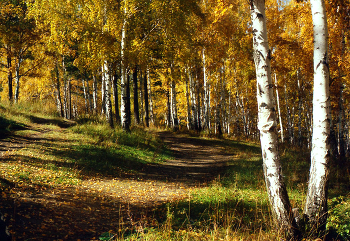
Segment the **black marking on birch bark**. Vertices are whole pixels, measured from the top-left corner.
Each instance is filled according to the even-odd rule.
[[[264,55],[260,52],[262,51],[257,51],[261,56],[265,61]]]
[[[258,89],[260,97],[264,92],[262,89],[260,84],[258,84]],[[264,104],[266,104],[265,102]]]
[[[268,106],[264,101],[262,104],[261,102],[260,108],[264,108]]]
[[[262,18],[264,18],[264,15],[260,13],[257,13],[257,17],[261,19]]]
[[[327,55],[328,57],[328,55],[327,51],[326,51],[322,59],[322,62],[327,68],[329,71],[329,65]]]

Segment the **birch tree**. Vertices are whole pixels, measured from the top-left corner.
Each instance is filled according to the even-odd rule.
[[[127,14],[127,3],[125,0],[124,5],[124,17],[121,32],[121,65],[121,108],[120,106],[121,112],[121,124],[123,129],[127,131],[131,130],[130,129],[130,120],[128,119],[127,106],[127,88],[126,86],[128,85],[127,80],[125,50],[126,52],[126,42]]]
[[[313,104],[313,128],[312,143],[311,162],[309,183],[306,202],[304,211],[307,218],[312,229],[317,230],[321,230],[325,228],[327,217],[327,184],[329,176],[329,169],[330,147],[329,143],[330,127],[329,72],[327,48],[328,36],[326,12],[324,0],[311,0],[311,6],[313,23],[314,37],[314,81]]]
[[[267,190],[272,211],[275,222],[278,228],[288,233],[289,236],[296,236],[296,229],[293,220],[290,203],[283,179],[279,153],[278,148],[277,127],[275,105],[273,98],[273,86],[271,77],[270,50],[268,44],[265,9],[265,0],[250,0],[253,35],[253,43],[254,59],[256,71],[257,85],[258,115],[258,128],[260,132],[260,139],[262,152],[264,173]]]

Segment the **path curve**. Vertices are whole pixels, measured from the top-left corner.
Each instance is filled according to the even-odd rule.
[[[45,240],[45,238],[71,240],[90,240],[102,233],[111,230],[115,230],[120,226],[134,228],[151,225],[157,226],[157,221],[163,213],[153,211],[164,203],[179,200],[187,197],[192,187],[206,185],[225,169],[226,164],[232,157],[232,153],[227,153],[220,141],[200,139],[168,132],[159,132],[159,136],[170,151],[174,154],[174,158],[159,164],[153,164],[145,166],[142,172],[125,177],[108,178],[102,177],[98,179],[83,180],[81,185],[68,188],[47,188],[41,189],[13,186],[8,194],[3,194],[2,206],[12,218],[11,227],[18,240],[30,238],[36,238],[33,240]],[[0,152],[5,152],[22,148],[32,141],[40,142],[46,140],[42,135],[48,130],[39,130],[34,134],[26,137],[14,136],[5,140],[0,140]],[[63,129],[49,131],[63,131]],[[49,142],[54,144],[53,139]]]

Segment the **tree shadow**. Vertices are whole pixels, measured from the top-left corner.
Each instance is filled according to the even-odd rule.
[[[11,120],[8,119],[0,115],[0,139],[4,139],[11,135],[15,131],[28,129],[28,126],[25,125],[21,123]]]
[[[32,123],[41,124],[55,125],[62,128],[68,128],[73,126],[77,124],[73,121],[66,120],[61,118],[44,118],[32,115],[24,115],[28,118],[29,118]]]

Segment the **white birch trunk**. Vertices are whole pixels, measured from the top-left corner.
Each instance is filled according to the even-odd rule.
[[[175,82],[173,78],[174,74],[173,71],[173,67],[171,67],[171,90],[170,88],[171,98],[170,100],[171,104],[171,116],[172,126],[174,130],[178,130],[179,126],[178,120],[177,105],[177,100],[176,95],[177,95],[176,91],[176,87]]]
[[[84,98],[85,108],[85,112],[88,113],[88,105],[87,94],[86,90],[85,79],[82,79],[83,89]]]
[[[188,76],[186,79],[186,95],[187,111],[187,129],[190,130],[192,125],[191,120],[191,106],[190,99],[189,86],[190,76],[189,67],[188,69],[187,67],[186,72]]]
[[[18,103],[19,97],[20,80],[20,67],[23,60],[21,57],[18,61],[17,66],[16,64],[15,75],[16,80],[15,97],[15,102]]]
[[[195,85],[192,74],[190,72],[189,78],[190,76],[190,88],[191,106],[192,113],[191,117],[192,121],[192,127],[190,128],[197,130],[198,128],[198,124],[196,116],[197,111],[196,108],[197,107],[196,100],[195,89]]]
[[[127,82],[125,57],[126,41],[126,29],[127,25],[126,14],[127,13],[126,9],[126,5],[127,3],[125,1],[124,12],[124,18],[122,26],[121,37],[121,107],[120,105],[121,113],[121,124],[123,129],[127,131],[131,130],[130,129],[130,120],[128,120],[127,99],[128,98],[127,93]]]
[[[62,105],[61,96],[61,91],[59,75],[58,63],[57,62],[55,67],[56,77],[56,81],[55,85],[56,99],[57,110],[61,117],[64,117],[63,109]]]
[[[206,61],[205,52],[205,48],[203,48],[202,51],[202,55],[203,73],[203,77],[204,95],[204,104],[203,102],[204,108],[204,121],[203,125],[204,129],[209,129],[209,91],[206,70]]]
[[[298,144],[301,148],[303,142],[302,139],[303,139],[302,132],[302,120],[303,104],[302,87],[299,76],[299,70],[297,70],[297,76],[298,94]]]
[[[101,79],[101,104],[102,102],[101,111],[101,115],[104,115],[105,111],[105,79],[103,75],[104,75],[102,71],[101,76],[102,74]]]
[[[319,230],[324,230],[327,218],[327,185],[329,174],[329,167],[330,147],[329,143],[330,127],[330,107],[329,84],[329,72],[327,50],[328,32],[325,5],[324,0],[311,0],[311,5],[314,34],[314,82],[313,105],[313,130],[312,141],[311,162],[309,183],[305,208],[305,213],[308,218],[311,225]]]
[[[265,10],[265,0],[251,0],[251,12],[253,33],[254,60],[256,69],[257,83],[258,117],[258,128],[260,132],[260,137],[266,186],[274,219],[278,229],[287,232],[289,236],[294,236],[295,230],[293,226],[293,221],[290,204],[286,188],[283,180],[282,171],[278,149],[277,126],[276,120],[275,105],[273,98],[273,86],[271,77],[270,54],[268,43]]]
[[[97,79],[95,75],[93,75],[93,107],[94,113],[97,113]]]
[[[102,67],[102,79],[104,79],[105,87],[105,92],[103,93],[105,101],[105,112],[106,118],[110,126],[110,127],[114,128],[112,112],[111,95],[111,80],[107,61],[105,61]]]
[[[278,114],[280,127],[281,139],[282,144],[284,141],[284,134],[282,120],[280,105],[279,96],[278,85],[277,76],[275,72],[275,80],[276,96],[277,102]]]

